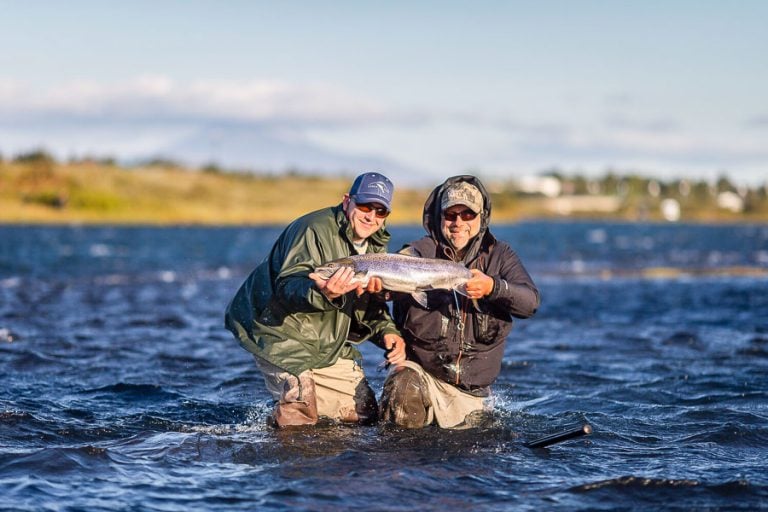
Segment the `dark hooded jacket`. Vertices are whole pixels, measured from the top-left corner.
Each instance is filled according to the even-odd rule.
[[[467,175],[451,177],[432,191],[424,206],[423,223],[428,235],[407,245],[403,251],[422,257],[446,259],[461,262],[471,269],[475,267],[494,279],[494,287],[490,295],[474,302],[461,295],[448,291],[436,290],[428,293],[428,308],[421,307],[410,295],[396,295],[393,306],[394,318],[406,342],[408,359],[416,362],[434,377],[476,395],[485,396],[499,374],[507,337],[512,328],[513,317],[528,318],[534,314],[540,303],[539,293],[531,278],[516,254],[507,243],[497,240],[491,233],[488,226],[491,212],[490,196],[477,178]],[[469,182],[481,191],[484,201],[480,232],[470,241],[461,261],[441,232],[441,201],[443,192],[449,185],[462,181]]]
[[[353,254],[352,229],[341,205],[312,212],[294,221],[283,231],[266,259],[250,274],[228,306],[225,315],[225,324],[246,350],[276,366],[295,375],[312,368],[321,368],[333,365],[338,358],[359,359],[361,353],[348,341],[359,342],[370,339],[381,346],[383,334],[398,333],[384,301],[377,296],[366,293],[357,298],[354,291],[330,302],[314,285],[307,275],[324,262]],[[368,252],[385,252],[390,235],[383,227],[368,239]]]

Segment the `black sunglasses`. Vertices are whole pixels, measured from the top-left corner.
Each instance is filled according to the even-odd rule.
[[[386,218],[390,213],[386,208],[382,207],[377,207],[370,203],[355,203],[355,207],[359,210],[364,213],[370,213],[371,211],[375,211],[375,216],[378,218]]]
[[[447,221],[452,222],[456,221],[459,216],[463,221],[467,222],[475,219],[478,214],[471,210],[466,209],[459,212],[443,212],[443,216]]]

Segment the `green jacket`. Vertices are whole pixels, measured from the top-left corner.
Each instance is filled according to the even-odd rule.
[[[224,324],[236,337],[245,349],[274,365],[295,375],[312,368],[321,368],[333,365],[339,358],[360,359],[360,352],[346,341],[357,343],[370,339],[381,346],[383,334],[399,333],[392,320],[385,302],[367,292],[358,298],[354,291],[331,302],[318,290],[307,276],[321,263],[354,254],[351,227],[341,205],[337,205],[310,213],[292,222],[279,237],[267,258],[250,274],[227,307]],[[368,252],[385,252],[390,235],[383,227],[368,239]]]

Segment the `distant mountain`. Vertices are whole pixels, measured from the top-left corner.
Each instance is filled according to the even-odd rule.
[[[388,175],[393,179],[404,178],[414,174],[413,170],[387,158],[374,155],[363,155],[335,152],[312,143],[303,136],[289,129],[280,134],[272,127],[266,129],[250,126],[224,126],[203,128],[191,135],[159,149],[158,155],[196,166],[213,163],[227,169],[237,169],[279,173],[291,170],[323,175],[355,175],[361,171],[376,170]]]

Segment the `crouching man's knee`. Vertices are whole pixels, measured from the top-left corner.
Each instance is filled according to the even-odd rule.
[[[282,394],[273,412],[273,417],[276,425],[281,428],[290,426],[315,425],[318,419],[315,384],[310,371],[305,371],[298,377],[291,375],[284,381]]]
[[[391,373],[385,382],[381,399],[380,416],[382,421],[389,422],[405,428],[421,428],[427,424],[429,403],[426,398],[425,384],[417,371],[406,367],[400,367]]]

